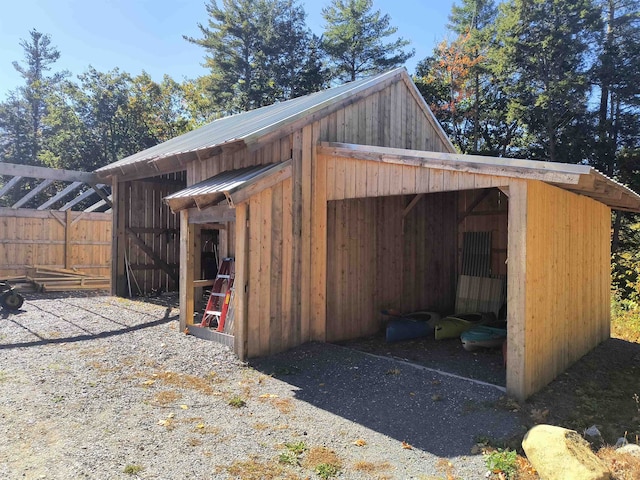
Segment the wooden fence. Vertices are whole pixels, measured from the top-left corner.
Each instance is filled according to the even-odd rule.
[[[110,276],[111,260],[111,249],[112,213],[41,210],[0,208],[0,278],[26,275],[28,267],[36,265],[76,270],[97,276]]]

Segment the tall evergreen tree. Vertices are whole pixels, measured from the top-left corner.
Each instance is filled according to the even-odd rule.
[[[462,0],[460,5],[454,4],[449,19],[448,28],[462,38],[468,37],[464,43],[469,55],[474,61],[470,68],[472,94],[471,111],[472,124],[470,152],[478,152],[480,148],[481,124],[481,111],[480,107],[483,97],[483,83],[489,88],[494,84],[487,77],[487,71],[482,61],[485,57],[488,46],[494,32],[492,27],[496,19],[497,11],[494,0]]]
[[[514,119],[507,119],[507,98],[501,82],[492,71],[490,62],[491,50],[496,47],[494,22],[497,15],[497,9],[493,0],[464,0],[453,6],[448,29],[456,35],[456,39],[442,41],[434,50],[433,55],[418,63],[414,79],[421,92],[456,147],[462,152],[498,156],[510,156],[518,146],[522,130]]]
[[[30,38],[26,40],[21,40],[20,45],[24,51],[24,64],[14,61],[12,65],[25,81],[25,85],[18,90],[28,105],[30,126],[29,131],[29,140],[31,148],[29,163],[37,163],[37,158],[40,151],[42,140],[42,120],[46,113],[47,98],[59,82],[66,76],[68,72],[59,72],[47,76],[53,65],[60,58],[60,53],[51,43],[50,36],[33,29],[29,32]]]
[[[529,142],[532,146],[527,154],[555,161],[573,162],[583,160],[574,157],[559,148],[563,136],[572,125],[586,114],[589,89],[590,50],[600,27],[600,15],[592,0],[509,0],[501,5],[497,25],[497,39],[499,48],[493,50],[493,64],[509,95],[509,115],[523,124],[530,136]]]
[[[317,70],[310,68],[312,36],[305,24],[305,12],[296,0],[222,0],[222,7],[218,6],[216,0],[211,0],[206,7],[209,17],[207,26],[199,24],[202,38],[184,37],[189,41],[206,49],[205,65],[211,70],[208,80],[196,83],[198,87],[207,89],[213,100],[210,106],[225,114],[249,110],[322,88],[323,78],[316,76]]]
[[[414,55],[414,50],[408,51],[403,50],[411,43],[400,37],[395,40],[385,43],[385,39],[395,35],[397,28],[389,25],[391,20],[388,14],[382,15],[380,10],[373,11],[373,0],[333,0],[330,6],[323,8],[322,14],[326,23],[323,38],[323,48],[327,52],[332,70],[332,78],[344,81],[352,81],[360,77],[376,73],[399,66]]]
[[[621,173],[618,167],[617,155],[621,148],[638,146],[638,125],[640,121],[640,89],[637,82],[640,77],[640,0],[602,0],[602,12],[604,28],[595,82],[600,92],[600,99],[597,114],[597,143],[592,163],[608,175],[613,176]]]
[[[9,93],[6,100],[0,106],[0,160],[14,163],[37,164],[41,163],[40,155],[44,136],[43,119],[47,112],[47,101],[67,73],[63,72],[48,74],[55,62],[59,59],[60,53],[51,43],[50,37],[35,30],[30,31],[30,36],[28,40],[21,40],[20,45],[24,52],[24,63],[14,61],[13,66],[24,80],[24,85]]]

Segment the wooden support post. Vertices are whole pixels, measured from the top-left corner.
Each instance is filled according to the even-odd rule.
[[[326,158],[321,156],[316,156],[314,143],[314,172],[313,176],[314,180],[312,213],[311,260],[311,340],[325,342],[327,337],[326,322],[327,288],[327,203]]]
[[[312,194],[312,157],[315,146],[312,141],[313,133],[313,128],[311,124],[303,128],[302,135],[301,178],[301,254],[300,277],[301,301],[301,316],[299,317],[301,322],[301,339],[303,343],[311,340],[310,318],[311,314],[311,220]]]
[[[194,280],[202,279],[202,238],[201,234],[202,226],[198,224],[192,224],[194,232]],[[194,286],[194,310],[199,311],[202,306],[203,288],[199,286]]]
[[[140,238],[132,231],[132,228],[125,228],[125,232],[129,239],[149,257],[154,263],[154,265],[161,269],[171,277],[174,281],[178,281],[178,277],[174,269],[170,266],[155,253],[151,247],[150,247]],[[190,224],[191,228],[195,228],[195,224]],[[188,217],[188,211],[187,214]]]
[[[65,250],[64,248],[65,256],[65,269],[72,269],[72,249],[71,244],[72,236],[71,232],[72,226],[72,211],[68,209],[65,213]]]
[[[234,327],[234,348],[235,352],[242,361],[246,360],[248,352],[248,313],[249,287],[248,283],[249,273],[249,205],[247,201],[236,206],[235,280],[234,279],[235,291],[235,299],[236,305]]]
[[[292,267],[291,318],[294,328],[292,336],[292,345],[299,345],[307,340],[302,337],[303,331],[301,313],[301,279],[302,239],[301,235],[302,223],[302,139],[301,132],[297,131],[293,133],[292,164],[292,253],[291,257]]]
[[[523,401],[529,393],[527,389],[526,352],[527,345],[526,330],[527,313],[526,308],[526,267],[527,245],[527,211],[528,205],[527,182],[515,180],[510,183],[509,188],[510,192],[508,224],[508,252],[507,281],[508,343],[506,385],[508,394]]]
[[[124,182],[119,182],[118,178],[114,177],[112,181],[113,215],[112,246],[112,274],[111,291],[113,295],[125,296],[127,293],[127,288],[125,264],[126,238],[125,232],[126,220],[126,212],[128,184]]]
[[[180,264],[179,287],[180,319],[180,330],[184,331],[188,326],[193,324],[194,304],[194,278],[195,224],[189,224],[188,217],[188,210],[182,210],[180,213]]]

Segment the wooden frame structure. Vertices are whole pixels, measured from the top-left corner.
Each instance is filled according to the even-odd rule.
[[[98,278],[110,278],[112,217],[110,212],[111,202],[109,187],[100,182],[94,173],[4,163],[0,162],[0,206],[0,229],[0,278],[25,276],[30,267],[38,266],[84,272]]]
[[[609,263],[610,207],[640,212],[640,196],[586,166],[458,155],[403,68],[371,78],[214,122],[209,125],[99,170],[103,178],[111,177],[115,186],[151,175],[184,174],[187,188],[164,196],[179,219],[180,245],[180,328],[192,327],[198,290],[210,280],[200,278],[201,232],[207,228],[219,230],[222,255],[236,257],[236,306],[233,349],[242,358],[273,354],[308,341],[342,340],[372,333],[380,328],[380,308],[451,310],[460,269],[460,248],[463,232],[492,231],[492,274],[507,276],[509,337],[507,391],[514,396],[525,399],[609,335]],[[129,208],[116,189],[117,219]],[[115,219],[114,238],[125,235],[124,225]],[[244,174],[256,167],[262,174],[248,179]]]

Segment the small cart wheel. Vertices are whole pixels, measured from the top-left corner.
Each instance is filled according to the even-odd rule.
[[[12,291],[4,292],[0,297],[0,303],[2,307],[11,310],[19,310],[22,306],[24,301],[24,297],[20,294],[16,292]]]

